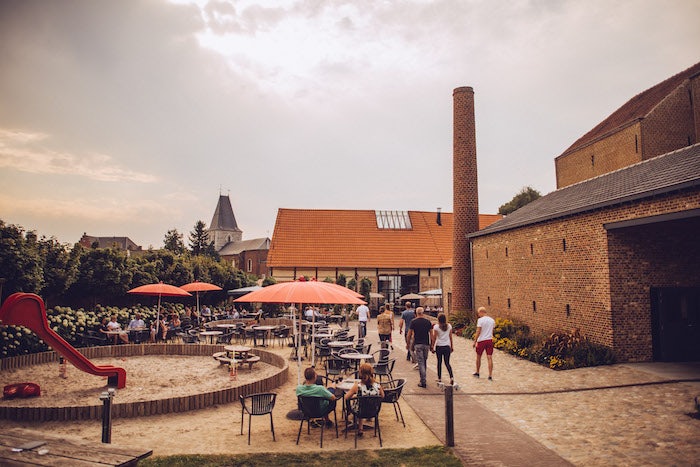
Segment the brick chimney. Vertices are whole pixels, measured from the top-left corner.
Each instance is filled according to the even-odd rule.
[[[453,199],[454,219],[453,242],[452,287],[452,311],[472,311],[473,294],[471,279],[471,252],[467,234],[474,232],[479,229],[478,206],[478,189],[474,101],[474,90],[470,87],[460,87],[453,90]]]

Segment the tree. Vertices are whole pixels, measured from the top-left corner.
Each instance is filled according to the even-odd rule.
[[[359,293],[363,295],[365,300],[369,303],[370,299],[370,294],[371,290],[372,282],[369,278],[365,277],[363,277],[360,281],[360,288]]]
[[[498,214],[507,215],[535,200],[541,197],[541,194],[536,190],[529,186],[522,188],[520,192],[513,197],[511,201],[499,207]]]
[[[94,249],[86,250],[82,256],[78,278],[71,288],[71,293],[76,300],[85,302],[92,299],[94,303],[113,303],[123,299],[131,284],[133,274],[131,265],[125,253],[116,249]]]
[[[0,219],[0,276],[4,279],[3,290],[3,296],[16,292],[40,293],[41,289],[44,285],[43,262],[41,257],[35,232],[25,232],[22,227],[14,225],[7,225]]]
[[[176,229],[169,230],[165,235],[164,240],[164,249],[172,252],[179,255],[185,253],[185,247],[183,239],[183,235],[179,233]]]
[[[203,255],[209,256],[218,260],[219,257],[214,247],[214,242],[209,240],[209,238],[205,223],[200,220],[194,225],[194,230],[190,232],[189,239],[189,243],[192,254],[196,256]]]
[[[43,261],[43,270],[44,284],[42,288],[41,293],[47,306],[64,295],[65,293],[75,281],[78,275],[82,247],[78,245],[71,249],[65,244],[61,244],[54,237],[47,239],[43,237],[38,243],[39,251]]]

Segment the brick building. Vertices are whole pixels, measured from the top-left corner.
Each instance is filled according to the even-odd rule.
[[[556,159],[557,189],[482,230],[470,234],[474,304],[488,306],[496,316],[510,317],[529,324],[534,331],[543,333],[577,328],[593,341],[611,347],[622,361],[675,361],[700,359],[700,244],[697,240],[700,228],[700,111],[696,103],[700,97],[700,63],[634,97],[575,143]]]
[[[433,289],[442,289],[443,297],[442,307],[449,309],[452,295],[453,213],[413,211],[329,210],[280,209],[277,216],[268,259],[269,274],[278,281],[291,281],[303,276],[336,281],[341,275],[359,281],[366,277],[372,282],[372,291],[383,294],[386,302],[395,303],[401,295]],[[480,215],[479,220],[484,227],[501,218],[501,215]],[[376,307],[378,302],[373,300],[371,305]]]

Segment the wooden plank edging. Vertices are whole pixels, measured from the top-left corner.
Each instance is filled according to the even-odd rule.
[[[277,367],[280,370],[265,378],[244,385],[198,394],[155,400],[124,403],[113,403],[111,415],[115,418],[127,418],[189,411],[219,405],[237,402],[240,395],[271,391],[288,381],[288,360],[273,353],[258,349],[253,349],[252,353],[261,357],[261,361]],[[211,356],[214,352],[223,351],[223,345],[199,344],[164,344],[133,344],[79,348],[78,350],[89,359],[114,357],[158,355]],[[0,419],[19,421],[58,421],[102,419],[102,405],[51,407],[34,407],[0,406]],[[59,361],[59,355],[53,351],[37,353],[0,359],[0,370],[16,369],[22,367]]]

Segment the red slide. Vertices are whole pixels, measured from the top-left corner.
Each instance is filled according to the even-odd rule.
[[[126,386],[126,373],[125,369],[109,365],[97,366],[79,352],[49,327],[44,302],[38,295],[29,293],[15,293],[7,298],[0,309],[0,322],[4,325],[20,325],[28,328],[35,333],[57,352],[79,369],[90,374],[108,377],[108,386],[120,389]]]

